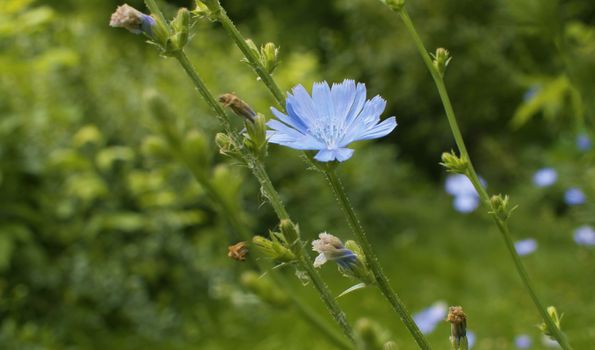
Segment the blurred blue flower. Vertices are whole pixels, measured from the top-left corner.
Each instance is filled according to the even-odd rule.
[[[558,176],[556,170],[552,168],[548,167],[547,168],[543,168],[536,171],[533,177],[533,181],[536,186],[541,187],[547,187],[553,185],[556,181]]]
[[[524,256],[533,253],[537,248],[537,243],[535,239],[529,238],[530,239],[519,240],[521,241],[516,241],[514,244],[516,252],[521,256]]]
[[[273,107],[270,109],[279,120],[271,120],[266,124],[272,129],[267,132],[269,142],[300,150],[319,150],[314,158],[319,161],[326,162],[337,160],[341,162],[351,158],[353,150],[346,147],[352,142],[379,138],[385,136],[393,130],[397,124],[394,116],[380,122],[380,116],[386,105],[386,101],[379,96],[366,101],[366,89],[364,84],[349,80],[345,80],[339,84],[333,84],[331,89],[326,81],[314,84],[311,97],[302,85],[296,85],[286,99],[287,116]]]
[[[518,349],[527,349],[531,347],[532,345],[532,339],[529,335],[525,334],[520,334],[522,335],[518,335],[515,339],[515,344]]]
[[[540,85],[534,84],[536,85],[533,85],[527,90],[523,96],[523,100],[526,102],[527,102],[533,99],[541,89]]]
[[[564,197],[564,199],[566,204],[572,206],[584,204],[586,200],[586,197],[582,190],[576,187],[572,187],[574,188],[570,188],[565,192]]]
[[[466,333],[468,345],[468,349],[470,349],[474,346],[476,339],[475,333],[469,330],[467,330],[467,335]]]
[[[591,149],[592,145],[591,139],[590,138],[587,134],[583,133],[582,133],[577,136],[576,141],[576,146],[579,150],[583,151],[587,151]]]
[[[479,196],[472,183],[465,175],[459,174],[450,174],[445,181],[445,188],[446,192],[454,196],[453,205],[456,210],[462,213],[469,213],[475,210],[478,206],[480,201]],[[485,186],[485,181],[480,178],[481,183]]]
[[[574,231],[574,239],[577,244],[582,245],[591,246],[595,246],[595,231],[591,226],[585,225],[578,228]]]
[[[124,28],[135,34],[144,33],[149,36],[152,36],[152,29],[156,23],[154,19],[150,16],[145,14],[126,4],[118,7],[112,15],[110,21],[110,26],[113,27]]]
[[[542,335],[542,343],[545,347],[552,348],[560,348],[560,346],[557,341],[553,339],[548,336],[544,335]]]
[[[420,330],[424,334],[429,334],[434,330],[438,323],[445,320],[448,312],[448,308],[446,303],[442,301],[438,301],[429,307],[413,315],[414,322],[416,323]]]

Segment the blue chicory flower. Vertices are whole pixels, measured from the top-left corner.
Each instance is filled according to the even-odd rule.
[[[527,349],[531,347],[533,342],[532,343],[532,339],[529,335],[525,334],[521,334],[516,337],[514,343],[515,341],[515,344],[518,349]]]
[[[538,170],[534,173],[533,180],[534,184],[538,187],[547,187],[553,185],[556,181],[558,176],[556,170],[550,167],[546,167]]]
[[[564,195],[564,200],[566,204],[572,206],[584,204],[586,200],[586,197],[582,190],[576,187],[572,187],[567,190]]]
[[[468,346],[468,349],[472,349],[473,345],[474,346],[476,339],[475,333],[473,331],[467,330],[466,334]]]
[[[576,141],[576,147],[581,151],[587,151],[591,149],[592,145],[591,139],[590,138],[587,134],[583,133],[582,133],[577,136]]]
[[[363,83],[356,83],[352,80],[345,80],[339,84],[333,84],[331,88],[326,81],[314,84],[311,97],[302,85],[296,85],[286,99],[286,105],[287,115],[272,107],[271,110],[278,120],[271,120],[266,124],[272,129],[267,132],[267,137],[269,142],[300,150],[314,150],[318,151],[314,158],[321,162],[328,162],[336,160],[342,162],[350,158],[354,151],[346,147],[352,142],[379,138],[385,136],[393,130],[397,124],[394,116],[380,122],[380,116],[386,105],[386,101],[379,96],[366,101],[366,89]]]
[[[147,15],[128,5],[124,3],[124,5],[117,7],[116,11],[112,15],[110,21],[110,26],[113,27],[124,28],[135,34],[139,34],[144,33],[149,36],[152,36],[152,29],[156,24],[155,20],[151,16]]]
[[[424,334],[429,334],[434,330],[438,323],[444,321],[448,313],[448,308],[446,303],[442,301],[438,301],[429,307],[413,315],[414,322],[416,323],[420,330]]]
[[[452,174],[446,177],[445,188],[446,192],[454,196],[453,205],[456,210],[462,213],[469,213],[475,210],[478,206],[480,202],[478,194],[470,180],[464,174]],[[480,178],[481,183],[485,186],[485,181]]]
[[[581,245],[590,246],[595,246],[595,231],[592,226],[584,225],[575,230],[574,233],[574,240],[577,244]]]
[[[516,252],[521,256],[529,255],[530,254],[534,252],[537,248],[537,243],[535,239],[530,238],[528,239],[520,240],[515,242],[514,244]]]

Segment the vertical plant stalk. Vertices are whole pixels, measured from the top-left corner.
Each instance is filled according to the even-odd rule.
[[[490,197],[485,189],[482,185],[472,163],[457,122],[456,118],[443,78],[434,66],[431,58],[414,26],[414,25],[405,8],[403,8],[398,12],[407,30],[411,36],[427,68],[431,74],[439,94],[446,113],[447,118],[457,146],[459,150],[461,158],[466,159],[469,165],[466,173],[497,226],[503,238],[514,263],[517,271],[526,289],[552,335],[557,341],[563,349],[572,349],[563,333],[555,324],[537,295],[526,270],[515,248],[509,231],[508,224],[497,215],[490,201]]]
[[[353,209],[349,203],[349,201],[339,180],[334,173],[325,172],[327,178],[336,195],[347,221],[354,232],[365,253],[367,258],[371,261],[370,266],[378,282],[378,286],[382,293],[388,300],[416,341],[421,349],[430,349],[429,344],[411,317],[406,308],[398,296],[391,287],[387,278],[384,274],[380,266],[379,262],[370,245]],[[275,99],[280,108],[285,112],[285,98],[283,94],[273,78],[264,68],[256,55],[247,44],[245,39],[233,23],[219,3],[218,2],[211,8],[212,14],[222,25],[250,63],[256,73],[267,87]],[[337,187],[333,187],[333,183],[337,185]]]
[[[345,314],[339,306],[326,285],[318,273],[314,268],[310,259],[299,236],[298,237],[298,261],[308,274],[309,277],[331,315],[339,325],[350,341],[355,344],[355,333],[348,322]],[[237,145],[241,145],[236,134],[232,129],[227,114],[208,89],[194,68],[183,50],[179,49],[171,54],[178,61],[193,83],[198,91],[207,103],[213,110],[231,139]],[[278,217],[281,221],[290,219],[288,214],[278,194],[261,162],[255,157],[247,152],[243,151],[242,156],[260,184],[264,195],[267,197]],[[146,0],[147,6],[158,19],[162,20],[162,23],[167,23],[164,18],[162,13],[154,0]]]
[[[360,244],[368,262],[368,264],[376,279],[376,283],[381,292],[389,302],[411,334],[421,349],[431,349],[429,344],[412,318],[406,307],[397,294],[392,288],[388,279],[383,271],[379,261],[353,208],[345,191],[343,184],[337,176],[335,170],[326,170],[325,175],[348,222],[350,227]]]

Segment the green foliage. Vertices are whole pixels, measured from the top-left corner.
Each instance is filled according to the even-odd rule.
[[[197,349],[327,349],[332,347],[285,305],[287,296],[256,279],[249,265],[226,259],[226,246],[238,240],[170,143],[164,124],[181,135],[182,153],[208,177],[231,209],[242,217],[251,232],[263,234],[278,224],[255,184],[235,162],[217,154],[214,138],[219,125],[179,68],[138,36],[108,28],[109,14],[119,2],[6,0],[0,2],[0,333],[1,348],[14,349]],[[454,146],[430,78],[396,16],[375,0],[294,1],[290,3],[269,0],[260,2],[226,1],[229,14],[256,43],[275,42],[282,51],[265,44],[262,52],[283,89],[320,80],[339,81],[346,77],[358,79],[390,101],[388,115],[397,114],[399,127],[385,144],[361,144],[353,159],[339,169],[393,283],[413,312],[441,299],[464,305],[480,349],[508,349],[517,333],[537,334],[538,319],[504,255],[505,251],[486,214],[462,215],[455,213],[441,187],[440,154]],[[453,55],[445,78],[478,170],[496,193],[509,193],[511,204],[520,206],[509,218],[513,233],[538,238],[539,250],[525,260],[545,300],[553,300],[564,317],[563,328],[578,350],[592,344],[593,251],[572,243],[571,231],[581,224],[593,224],[595,153],[577,151],[574,142],[576,132],[590,132],[594,118],[595,6],[589,2],[516,0],[494,2],[425,0],[406,3],[430,47],[445,47]],[[322,230],[345,237],[349,232],[322,178],[292,151],[271,146],[267,160],[274,180],[305,238],[312,240]],[[235,92],[257,112],[270,117],[269,107],[274,104],[266,89],[240,60],[242,56],[216,24],[198,20],[187,45],[192,61],[215,93]],[[402,350],[413,346],[402,327],[371,288],[364,288],[339,299],[351,320],[364,316],[377,320],[385,343],[385,328]],[[561,179],[550,189],[537,189],[530,183],[533,170],[546,165],[557,167]],[[144,97],[148,90],[161,95],[171,110],[158,123]],[[565,188],[580,185],[589,201],[581,207],[567,207],[562,200]],[[294,280],[291,287],[324,315],[323,305],[309,289]],[[354,283],[329,272],[324,277],[337,295]],[[429,338],[438,348],[448,342],[448,325],[444,322]],[[533,86],[539,86],[538,93],[524,101],[523,96]],[[167,15],[173,19],[178,5],[171,4]],[[241,131],[244,122],[238,117],[234,126]],[[294,271],[280,268],[290,277]]]

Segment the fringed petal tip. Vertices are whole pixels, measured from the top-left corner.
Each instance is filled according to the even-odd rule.
[[[353,149],[345,148],[336,148],[338,149],[329,150],[327,149],[321,150],[315,155],[314,159],[315,159],[321,162],[330,162],[336,160],[340,162],[346,161],[353,155],[354,151]]]

